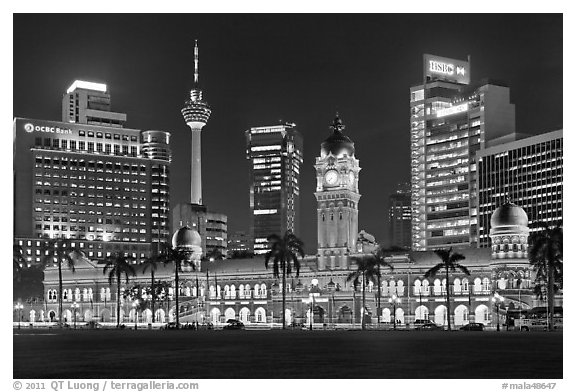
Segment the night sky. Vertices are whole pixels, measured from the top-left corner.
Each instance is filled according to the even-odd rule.
[[[193,84],[193,41],[198,38],[200,49],[200,82],[206,101],[212,106],[212,117],[202,132],[203,154],[203,201],[211,210],[228,214],[228,232],[249,229],[249,207],[248,162],[245,157],[245,130],[251,127],[277,124],[280,120],[296,123],[304,139],[304,164],[301,175],[301,235],[309,254],[316,251],[316,215],[314,158],[319,155],[321,142],[331,133],[329,127],[337,110],[346,126],[345,133],[354,141],[361,168],[360,181],[359,228],[374,234],[379,242],[386,243],[388,197],[398,183],[410,180],[409,121],[409,87],[422,82],[422,53],[428,53],[465,60],[471,54],[472,79],[491,78],[504,81],[510,86],[512,103],[516,104],[517,132],[535,134],[562,128],[562,15],[557,15],[357,14],[225,15],[68,15],[14,15],[14,84],[13,116],[61,121],[61,98],[67,87],[76,79],[107,83],[114,111],[127,113],[129,128],[166,130],[172,133],[172,205],[187,201],[189,189],[190,132],[179,113]]]

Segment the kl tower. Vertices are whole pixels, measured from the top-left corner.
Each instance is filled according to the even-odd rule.
[[[192,133],[191,138],[191,170],[190,199],[185,203],[180,203],[172,208],[172,231],[175,232],[185,225],[198,232],[201,238],[202,255],[211,256],[226,255],[227,247],[227,216],[221,213],[210,211],[205,204],[202,197],[201,135],[202,130],[209,120],[211,113],[211,108],[203,99],[199,83],[199,65],[198,44],[195,40],[194,51],[194,83],[189,97],[181,111],[185,121]]]
[[[202,91],[199,86],[199,73],[198,71],[199,61],[197,40],[195,40],[194,55],[194,82],[192,90],[190,92],[190,99],[185,102],[185,106],[180,110],[186,123],[190,128],[192,133],[191,138],[191,183],[190,204],[202,205],[202,184],[201,161],[201,131],[208,121],[211,114],[210,106],[202,99]]]

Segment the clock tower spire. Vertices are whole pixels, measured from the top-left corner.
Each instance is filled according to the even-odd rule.
[[[353,141],[342,133],[345,127],[337,113],[331,127],[332,133],[321,145],[320,157],[316,158],[315,166],[317,179],[317,186],[315,194],[317,201],[318,241],[318,269],[347,269],[349,264],[348,256],[355,251],[358,228],[358,204],[360,197],[358,188],[359,170],[359,160],[354,157],[355,150]]]

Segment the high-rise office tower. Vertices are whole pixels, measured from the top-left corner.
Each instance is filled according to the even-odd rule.
[[[79,103],[79,115],[70,117],[68,97],[109,96],[104,86],[77,80],[63,97],[63,122],[18,118],[14,119],[14,173],[15,195],[14,204],[15,240],[24,248],[26,260],[31,263],[41,262],[41,247],[48,238],[70,238],[74,246],[84,250],[89,259],[102,259],[116,251],[123,251],[137,260],[148,256],[152,243],[169,238],[169,175],[171,155],[169,144],[170,133],[162,131],[146,131],[124,128],[118,123],[111,126],[95,125],[95,117],[101,118],[98,124],[106,123],[105,118],[126,118],[125,114],[111,112],[109,117],[101,106],[99,115],[92,112],[95,106],[87,105],[88,110]]]
[[[189,203],[178,204],[173,210],[173,231],[177,230],[184,225],[188,225],[199,233],[202,239],[202,247],[204,255],[216,252],[226,255],[227,241],[227,216],[223,214],[209,211],[202,198],[201,136],[202,129],[207,123],[211,114],[211,109],[207,102],[203,100],[203,93],[199,85],[199,65],[198,44],[195,40],[194,53],[194,80],[190,95],[190,99],[186,101],[181,111],[185,121],[191,130],[191,175]]]
[[[343,134],[344,126],[341,120],[337,115],[331,127],[333,132],[321,145],[321,154],[316,159],[315,165],[317,181],[317,185],[315,194],[317,201],[318,254],[318,269],[347,269],[349,264],[348,256],[356,251],[356,243],[358,236],[358,204],[360,197],[358,185],[360,168],[359,160],[355,158],[355,151],[354,144],[350,138]]]
[[[190,93],[190,99],[186,101],[184,106],[181,111],[185,121],[191,130],[191,154],[192,158],[191,165],[191,185],[190,202],[193,204],[202,205],[202,184],[201,161],[201,133],[202,129],[207,123],[210,117],[211,109],[207,102],[203,101],[202,92],[199,85],[199,73],[198,69],[199,63],[197,40],[194,49],[194,82],[193,87]]]
[[[287,123],[273,126],[253,127],[245,132],[247,144],[247,158],[250,162],[250,185],[251,235],[254,240],[254,254],[264,254],[268,248],[267,237],[272,234],[284,235],[289,229],[298,236],[299,230],[300,169],[303,161],[303,140],[295,125]]]
[[[126,114],[111,111],[111,97],[107,90],[106,84],[76,80],[67,90],[62,99],[62,121],[66,122],[105,126],[112,127],[122,127],[126,121]]]
[[[510,103],[509,90],[503,83],[487,80],[470,84],[470,61],[463,61],[425,54],[424,59],[423,83],[410,88],[412,214],[412,250],[420,251],[451,246],[460,247],[476,246],[478,242],[476,195],[476,151],[492,143],[500,143],[515,139],[515,107]]]
[[[389,224],[389,236],[390,246],[408,249],[411,247],[411,224],[412,220],[411,207],[411,190],[410,183],[399,184],[399,185],[395,193],[391,194],[389,198]]]
[[[479,247],[490,247],[489,237],[490,233],[490,217],[497,207],[504,204],[508,200],[521,207],[527,214],[531,231],[540,230],[531,225],[537,221],[544,222],[551,226],[561,225],[563,220],[563,130],[559,130],[479,150],[476,154],[478,163],[478,209]]]

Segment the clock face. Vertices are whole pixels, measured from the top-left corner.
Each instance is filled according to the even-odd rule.
[[[325,176],[325,180],[328,185],[336,185],[338,181],[338,174],[336,170],[330,170],[326,172]]]

